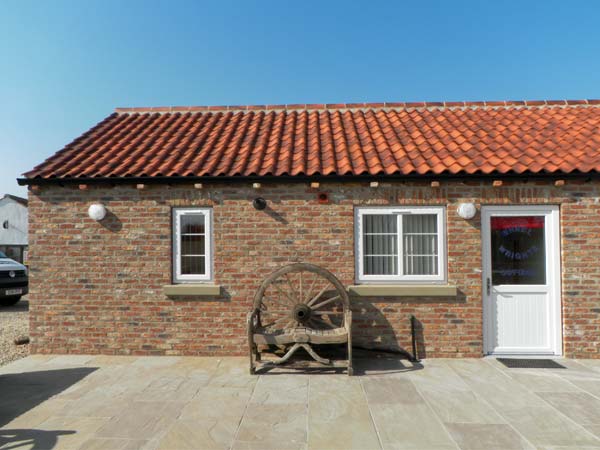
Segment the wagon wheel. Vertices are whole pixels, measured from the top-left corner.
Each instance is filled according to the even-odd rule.
[[[254,308],[260,311],[260,326],[264,329],[270,331],[300,327],[304,327],[316,330],[327,330],[344,326],[344,315],[349,303],[348,296],[343,286],[333,274],[322,268],[308,263],[296,263],[284,267],[278,270],[265,279],[254,298]]]

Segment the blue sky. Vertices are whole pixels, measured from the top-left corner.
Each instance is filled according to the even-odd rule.
[[[0,10],[0,193],[27,194],[14,180],[112,112],[115,106],[145,106],[410,101],[600,98],[600,3],[591,1],[391,1],[387,2],[317,1],[234,2],[216,1],[48,1],[2,0]]]

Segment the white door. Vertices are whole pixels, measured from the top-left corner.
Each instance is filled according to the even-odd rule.
[[[482,209],[484,341],[484,351],[488,354],[500,354],[561,355],[560,276],[559,211],[557,206],[489,206]]]

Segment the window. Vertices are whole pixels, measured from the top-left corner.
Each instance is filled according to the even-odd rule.
[[[173,212],[173,254],[174,282],[211,281],[212,271],[212,230],[212,210],[208,208],[195,208],[183,209],[175,208]]]
[[[356,235],[357,277],[359,281],[445,281],[445,240],[444,207],[431,207],[385,208],[357,208],[355,212]]]

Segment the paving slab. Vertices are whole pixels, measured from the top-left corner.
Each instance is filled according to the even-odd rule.
[[[147,449],[150,450],[148,446],[149,441],[143,440],[122,439],[114,438],[95,438],[97,437],[86,440],[79,448],[79,450],[143,450]]]
[[[364,391],[359,378],[342,375],[336,375],[326,376],[311,377],[309,385],[308,424],[309,435],[308,446],[312,449],[379,449],[381,446]]]
[[[492,359],[434,359],[415,364],[391,358],[362,360],[357,364],[359,376],[352,377],[324,372],[271,372],[255,376],[249,375],[247,358],[163,357],[35,355],[0,368],[0,448],[75,449],[79,450],[280,449],[438,449],[600,449],[600,363],[584,360],[560,360],[568,369],[509,369]]]
[[[461,449],[468,450],[535,450],[535,447],[522,438],[517,432],[508,425],[502,424],[478,424],[455,423],[446,425],[453,438]]]
[[[512,410],[505,415],[508,423],[530,442],[537,446],[545,445],[549,445],[566,446],[564,445],[593,446],[600,447],[600,440],[576,423],[550,406],[542,406],[540,407],[529,407],[518,410]]]
[[[168,427],[172,425],[180,414],[184,404],[173,402],[132,402],[127,408],[111,418],[96,433],[97,437],[134,439],[143,440],[150,440],[161,436]]]
[[[184,407],[179,418],[186,420],[196,420],[215,419],[233,417],[240,422],[252,394],[252,389],[246,388],[231,388],[225,387],[219,388],[205,387],[200,389],[197,393]]]
[[[308,397],[309,376],[300,374],[295,376],[275,375],[261,377],[255,386],[251,402],[251,406],[255,404],[300,404],[307,405]]]
[[[479,396],[473,392],[455,391],[436,391],[424,390],[420,392],[426,402],[443,423],[458,423],[489,424],[505,424],[506,420]]]
[[[56,447],[63,449],[79,449],[88,438],[88,436],[93,435],[102,426],[106,423],[106,419],[102,418],[78,417],[50,417],[36,428],[48,432],[57,433],[58,437]]]
[[[287,442],[293,447],[306,444],[307,438],[307,409],[305,404],[292,404],[288,405],[276,404],[254,404],[248,406],[242,420],[236,437],[236,441],[257,443],[266,442],[276,442],[280,441],[282,446]]]
[[[600,425],[600,399],[594,397],[588,393],[584,392],[546,392],[538,394],[544,399],[558,410],[578,424],[585,425]]]
[[[457,450],[457,446],[440,420],[431,409],[424,404],[382,404],[373,406],[371,411],[383,448],[388,449],[416,449]]]
[[[547,373],[529,372],[516,372],[508,373],[510,377],[533,392],[538,393],[577,392],[581,391],[574,383],[555,373]]]
[[[505,424],[506,422],[493,408],[486,400],[472,391],[464,380],[443,360],[437,360],[432,365],[427,364],[427,369],[412,373],[409,377],[417,388],[421,396],[441,420],[445,423]]]
[[[491,366],[486,361],[472,360],[455,360],[447,363],[465,382],[473,392],[483,399],[502,415],[506,412],[537,406],[541,407],[547,404],[533,392],[510,378],[510,376]]]
[[[238,421],[234,420],[178,420],[172,425],[167,433],[160,441],[158,447],[159,450],[183,450],[204,449],[209,450],[216,449],[221,450],[230,448],[233,442],[236,431],[238,427]]]

